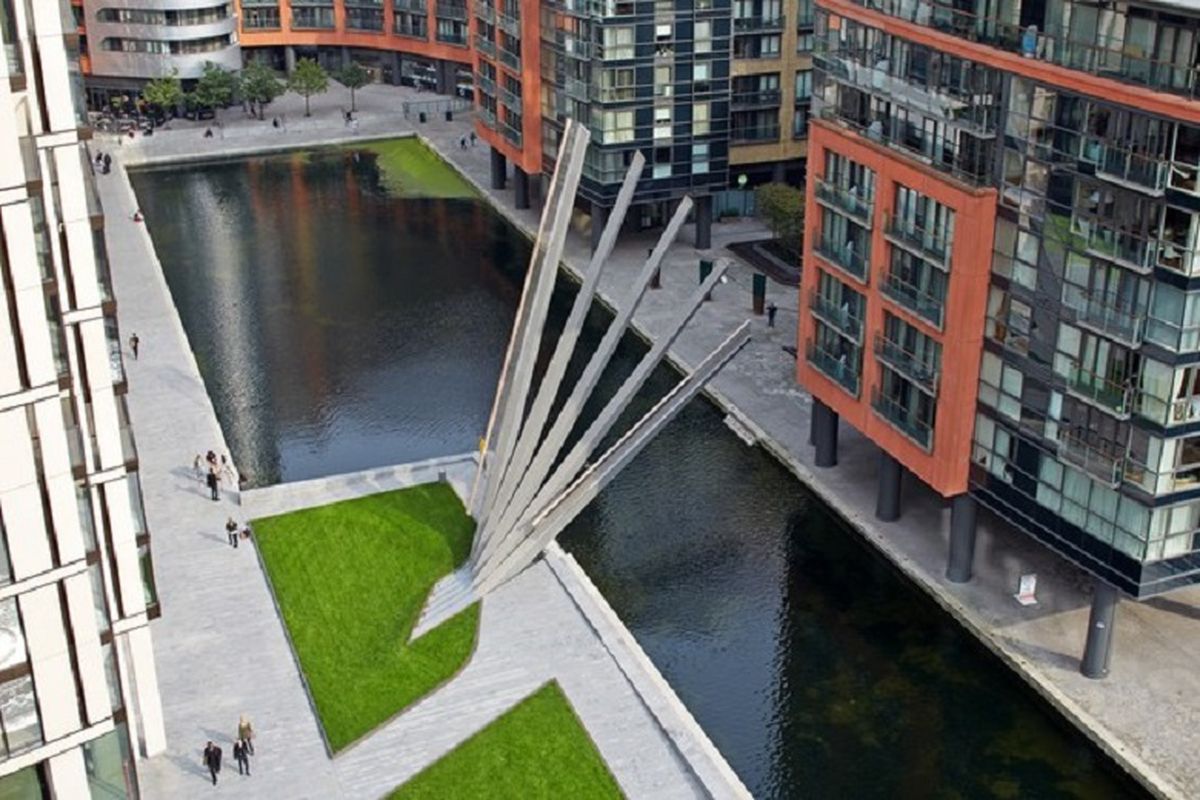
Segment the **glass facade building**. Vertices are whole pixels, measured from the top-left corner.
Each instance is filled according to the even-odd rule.
[[[84,144],[88,136],[69,5],[48,0],[2,0],[0,29],[7,55],[0,69],[0,213],[0,430],[4,456],[0,461],[0,795],[16,797],[137,797],[134,741],[150,756],[166,746],[149,625],[159,612],[138,474],[138,456],[125,405],[126,379],[105,248],[103,221]]]
[[[819,0],[815,21],[812,154],[806,224],[815,261],[803,281],[825,312],[802,322],[800,379],[818,400],[817,426],[828,428],[844,418],[879,444],[885,461],[880,492],[886,494],[894,460],[954,502],[964,543],[977,501],[1095,576],[1100,595],[1150,596],[1200,580],[1200,447],[1200,380],[1197,236],[1200,232],[1200,103],[1195,100],[1200,15],[1180,4],[1033,2],[999,4],[903,0]],[[838,324],[837,303],[850,299],[853,337]]]

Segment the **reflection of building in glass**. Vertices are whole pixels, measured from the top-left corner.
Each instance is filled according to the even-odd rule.
[[[136,797],[131,742],[141,739],[148,754],[163,749],[164,736],[149,624],[159,614],[137,472],[138,459],[125,404],[126,381],[104,246],[103,222],[84,145],[87,135],[81,84],[64,37],[62,7],[41,0],[6,0],[0,8],[0,29],[7,56],[1,64],[0,93],[7,108],[0,131],[0,229],[2,235],[0,331],[0,581],[0,797]]]
[[[898,0],[818,0],[805,265],[799,378],[815,397],[814,434],[819,464],[836,461],[836,421],[842,416],[882,448],[879,514],[885,520],[897,516],[903,468],[952,501],[950,579],[969,579],[977,500],[1089,572],[1098,579],[1084,673],[1105,673],[1116,590],[1141,598],[1200,581],[1200,372],[1194,364],[1200,344],[1200,103],[1196,102],[1198,16],[1177,3],[1104,6],[1074,2],[997,5]]]

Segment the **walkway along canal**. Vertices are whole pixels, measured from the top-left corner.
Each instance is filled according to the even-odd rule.
[[[762,449],[748,448],[729,431],[711,402],[694,402],[573,525],[563,539],[756,797],[1133,797],[1140,791],[935,604],[906,583]],[[389,192],[369,153],[331,150],[136,174],[132,176],[166,275],[235,459],[258,484],[338,473],[470,449],[483,427],[529,248],[524,239],[480,198],[404,199]],[[644,347],[628,336],[604,384],[612,391]],[[662,369],[638,400],[651,404],[675,379]],[[561,280],[554,311],[565,316],[572,288]],[[595,308],[587,334],[598,337],[608,312]]]

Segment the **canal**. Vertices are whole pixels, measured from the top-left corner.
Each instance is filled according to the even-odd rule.
[[[703,398],[691,403],[563,534],[562,543],[575,556],[757,798],[1112,798],[1144,796],[1136,786],[920,591],[916,590],[761,448],[749,448],[729,431],[718,408]],[[257,486],[472,450],[485,424],[530,245],[482,200],[450,181],[431,185],[425,155],[366,146],[137,173],[131,176],[173,295],[236,462]],[[612,392],[646,348],[627,335],[598,395]],[[645,411],[679,376],[661,367],[626,417]],[[565,318],[574,289],[562,279],[552,306],[551,330]],[[584,345],[602,334],[608,313],[596,307],[588,319]]]

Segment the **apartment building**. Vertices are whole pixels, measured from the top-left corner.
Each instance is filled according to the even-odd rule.
[[[1118,596],[1144,598],[1197,582],[1200,571],[1200,400],[1200,259],[1196,258],[1200,216],[1200,103],[1196,100],[1199,14],[1185,3],[980,2],[907,0],[817,0],[805,250],[798,378],[814,394],[814,438],[820,465],[836,463],[838,420],[844,419],[880,446],[879,517],[899,515],[901,476],[907,471],[952,502],[949,579],[970,579],[977,503],[1095,576],[1095,590],[1082,671],[1091,678],[1106,675]]]
[[[809,116],[811,112],[812,69],[811,59],[814,17],[812,0],[735,0],[733,8],[733,61],[730,104],[730,173],[735,184],[744,174],[747,187],[773,181],[803,185]]]
[[[137,454],[125,404],[126,380],[106,260],[102,220],[84,147],[88,134],[69,6],[48,0],[0,1],[0,28],[5,56],[0,62],[0,290],[0,434],[4,456],[0,461],[0,796],[30,798],[137,797],[135,761],[164,749],[164,733],[149,625],[159,613],[137,472]]]

